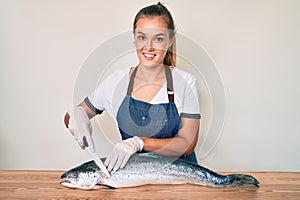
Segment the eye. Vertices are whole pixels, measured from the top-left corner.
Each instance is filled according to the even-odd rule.
[[[156,40],[154,41],[159,42],[163,42],[165,40],[161,37],[158,37],[154,39]]]
[[[139,38],[137,39],[141,40],[145,40],[146,38],[146,37],[141,35],[137,37]]]

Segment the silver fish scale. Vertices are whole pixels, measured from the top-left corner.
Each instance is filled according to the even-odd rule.
[[[82,187],[86,187],[88,188],[92,186],[92,185],[96,185],[101,179],[101,177],[100,177],[98,172],[96,171],[92,171],[94,172],[79,173],[78,176],[77,181],[78,179],[77,184],[78,184]]]
[[[127,164],[125,168],[119,170],[111,173],[111,179],[104,179],[102,183],[115,187],[126,187],[145,184],[172,184],[193,183],[205,185],[209,184],[202,180],[206,180],[202,178],[205,177],[201,171],[199,174],[199,169],[197,170],[198,166],[195,165],[196,168],[190,167],[191,163],[188,163],[189,167],[187,167],[187,164],[183,162],[176,162],[176,158],[172,158],[168,157],[163,159],[156,159],[160,156],[144,156],[137,155],[133,156]]]

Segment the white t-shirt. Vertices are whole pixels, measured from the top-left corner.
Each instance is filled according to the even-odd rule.
[[[117,70],[110,75],[97,87],[95,91],[88,96],[85,100],[85,102],[91,110],[98,114],[102,113],[105,109],[114,121],[117,126],[117,122],[116,118],[118,110],[123,100],[126,95],[130,77],[129,76],[130,72],[130,68],[126,68],[128,69]],[[174,102],[178,110],[180,117],[191,118],[201,118],[199,105],[198,94],[197,79],[192,75],[176,67],[172,67],[173,86],[174,94]],[[149,103],[154,104],[167,103],[169,102],[167,92],[167,82],[163,86],[155,96]]]

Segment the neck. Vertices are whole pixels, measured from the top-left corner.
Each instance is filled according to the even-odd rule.
[[[144,81],[147,82],[159,82],[160,80],[165,78],[164,65],[162,64],[158,65],[152,66],[139,65],[139,69],[138,70],[137,75],[139,79]]]

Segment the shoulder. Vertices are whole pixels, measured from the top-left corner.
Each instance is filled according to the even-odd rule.
[[[191,84],[192,83],[196,82],[197,78],[195,76],[188,72],[184,70],[177,67],[171,67],[174,81],[183,81]]]
[[[128,66],[128,68],[124,68],[115,70],[111,72],[108,72],[100,77],[97,86],[97,93],[101,94],[105,94],[109,96],[117,87],[120,88],[120,86],[125,85],[126,85],[129,79],[129,75],[130,69]]]
[[[102,79],[104,81],[100,81],[101,84],[109,83],[107,84],[115,83],[113,84],[117,83],[122,80],[127,80],[129,78],[130,68],[131,67],[126,67],[128,68],[124,68],[115,70],[109,74],[105,76],[105,74]]]
[[[113,71],[108,77],[108,78],[119,79],[117,78],[122,78],[126,76],[129,77],[130,72],[131,68],[129,67],[125,68],[119,69]]]

